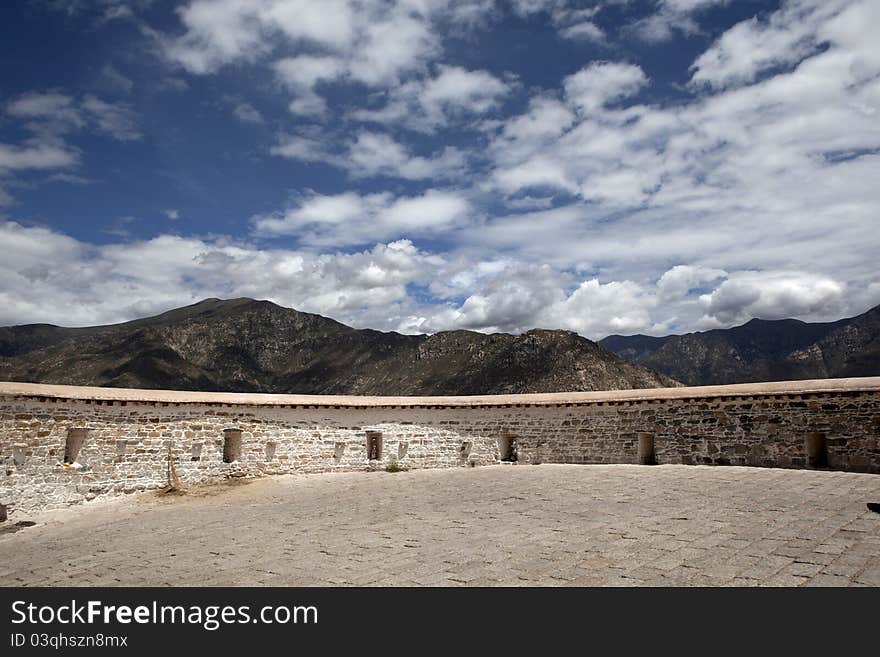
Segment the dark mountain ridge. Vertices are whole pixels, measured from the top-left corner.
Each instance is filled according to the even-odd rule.
[[[766,381],[869,376],[880,375],[880,305],[858,316],[827,323],[809,323],[794,319],[776,320],[754,319],[738,327],[662,337],[611,335],[599,341],[602,346],[631,361],[663,373],[689,385],[706,385]]]
[[[42,324],[0,328],[0,380],[120,387],[252,392],[283,392],[309,394],[430,395],[451,394],[488,394],[641,388],[677,385],[675,381],[625,360],[573,332],[536,329],[520,335],[451,331],[428,335],[407,335],[350,327],[323,316],[296,311],[268,302],[244,298],[229,300],[211,299],[151,317],[113,325],[81,328],[65,328]]]

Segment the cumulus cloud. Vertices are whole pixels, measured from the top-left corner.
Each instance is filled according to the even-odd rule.
[[[278,60],[274,65],[276,75],[283,85],[296,94],[289,106],[290,111],[295,114],[308,115],[323,115],[326,111],[326,102],[315,90],[316,85],[323,81],[331,81],[341,76],[344,72],[343,62],[335,56],[324,56],[301,55]]]
[[[603,83],[585,84],[586,101],[578,101],[578,81],[601,78],[592,67],[569,80],[569,91],[564,98],[537,95],[526,112],[510,119],[494,134],[488,151],[493,161],[492,183],[505,194],[534,194],[533,187],[551,188],[581,198],[570,210],[581,218],[560,223],[533,216],[544,225],[531,232],[526,225],[516,229],[523,242],[507,241],[508,246],[534,250],[537,243],[549,246],[534,257],[603,263],[607,271],[644,266],[647,258],[654,268],[673,260],[727,270],[756,265],[773,270],[790,265],[788,260],[824,262],[829,271],[861,261],[877,243],[868,228],[879,197],[870,180],[876,176],[880,133],[876,117],[880,104],[880,59],[870,41],[871,3],[852,2],[842,11],[815,28],[828,47],[805,58],[796,67],[751,84],[702,95],[685,104],[669,107],[642,104],[604,105]],[[641,83],[636,71],[616,66],[605,70],[624,72],[617,87],[625,94]],[[511,218],[500,217],[483,232],[504,240],[492,227],[509,227]],[[591,112],[575,115],[580,106],[593,108]]]
[[[720,88],[753,81],[764,71],[798,63],[808,55],[817,51],[830,35],[821,25],[845,9],[849,3],[845,0],[800,0],[786,2],[781,10],[771,14],[765,20],[756,17],[740,22],[725,32],[711,47],[698,57],[692,66],[694,84]],[[865,15],[866,20],[876,19],[876,16]],[[866,4],[862,9],[870,11]]]
[[[601,43],[605,40],[606,36],[603,30],[592,21],[583,21],[566,27],[560,30],[560,35],[567,39],[579,41],[588,41]]]
[[[880,243],[875,219],[880,202],[880,57],[873,28],[880,20],[877,3],[866,0],[792,1],[726,31],[692,62],[690,83],[671,103],[654,100],[664,89],[632,61],[592,61],[544,88],[529,87],[510,73],[444,64],[440,25],[459,20],[460,36],[505,13],[492,3],[417,0],[283,3],[277,0],[194,0],[181,7],[178,31],[156,36],[165,56],[193,75],[204,75],[247,62],[260,62],[295,117],[270,149],[275,156],[327,164],[348,173],[348,187],[324,193],[298,191],[289,207],[252,218],[255,243],[175,237],[97,247],[39,229],[8,229],[9,252],[28,235],[58,253],[59,277],[32,259],[7,268],[12,288],[25,290],[28,284],[109,317],[100,295],[145,299],[141,314],[201,297],[248,294],[335,316],[344,321],[405,330],[568,328],[594,338],[610,333],[681,331],[736,324],[756,316],[826,320],[861,311],[880,300],[875,262]],[[3,114],[31,136],[0,147],[0,175],[71,168],[84,158],[71,136],[88,129],[123,140],[140,132],[123,106],[49,90],[14,98],[3,106]],[[548,20],[562,38],[613,39],[602,16],[607,3],[518,0],[505,6],[529,20]],[[657,0],[650,15],[632,29],[656,41],[698,31],[701,17],[725,0]],[[354,106],[327,107],[335,84],[359,90]],[[37,317],[19,293],[9,292],[9,317]],[[428,189],[400,181],[441,181],[458,189]],[[272,249],[274,237],[302,245],[294,250]],[[75,272],[93,260],[99,272],[93,279]],[[381,187],[377,178],[394,179],[393,186]]]
[[[0,262],[0,274],[7,283],[0,291],[0,325],[36,322],[60,322],[71,327],[121,321],[156,313],[206,298],[247,296],[270,299],[282,305],[333,316],[359,326],[389,326],[399,308],[401,314],[412,311],[412,302],[407,296],[407,284],[426,280],[443,262],[437,257],[420,251],[407,241],[398,241],[351,253],[316,254],[308,251],[265,249],[222,239],[206,240],[166,235],[149,240],[96,246],[84,243],[45,228],[25,227],[14,222],[0,222],[0,247],[6,255]]]
[[[410,240],[396,240],[349,252],[268,248],[226,238],[198,239],[163,234],[153,239],[95,245],[81,242],[52,230],[0,221],[0,247],[7,256],[0,263],[0,274],[8,283],[0,292],[0,324],[49,321],[78,326],[119,321],[152,314],[209,297],[250,296],[325,315],[353,325],[409,332],[429,332],[457,328],[487,331],[521,331],[536,327],[570,329],[595,340],[611,333],[666,333],[672,328],[710,328],[740,323],[754,316],[768,318],[832,319],[856,311],[845,285],[828,276],[790,270],[721,272],[676,266],[654,281],[604,280],[513,258],[474,260],[465,252],[437,254],[418,249]],[[306,226],[315,222],[344,225],[367,204],[394,209],[384,222],[410,221],[419,198],[393,202],[388,199],[316,198],[304,205],[297,221]],[[876,281],[855,302],[880,295]],[[430,300],[416,289],[431,289]],[[693,286],[712,288],[701,295]]]
[[[142,135],[138,126],[136,116],[128,104],[106,102],[91,94],[78,98],[54,90],[28,92],[11,99],[2,106],[2,115],[30,135],[17,143],[0,143],[0,177],[7,178],[13,183],[24,174],[36,171],[61,171],[77,167],[82,161],[81,150],[69,142],[74,133],[85,131],[108,136],[119,141],[131,141],[140,139]],[[50,181],[70,182],[81,184],[86,178],[58,173],[51,177]],[[0,205],[11,205],[12,197],[5,189],[0,195]]]
[[[96,130],[120,141],[131,141],[141,139],[142,134],[138,126],[136,116],[129,106],[119,103],[108,103],[92,95],[88,95],[83,98],[82,106],[94,123]]]
[[[563,84],[567,101],[583,112],[591,112],[634,94],[649,81],[639,66],[614,62],[601,62],[591,64],[565,79]]]
[[[385,105],[377,109],[359,109],[351,113],[352,118],[362,121],[404,126],[417,131],[429,133],[449,124],[451,120],[486,114],[497,108],[513,87],[512,81],[503,80],[484,70],[469,70],[461,67],[440,65],[435,76],[411,80],[395,88],[389,95]]]
[[[264,123],[264,119],[261,113],[249,103],[245,102],[240,102],[234,106],[232,111],[235,118],[243,123],[256,124],[260,124]]]
[[[638,20],[630,26],[630,31],[646,42],[654,44],[669,41],[678,33],[689,35],[700,31],[698,17],[700,13],[713,7],[728,5],[732,0],[657,0],[657,10]]]
[[[413,156],[404,146],[387,135],[362,131],[350,148],[345,160],[347,169],[356,177],[368,177],[382,175],[412,180],[439,179],[454,177],[464,170],[465,156],[458,148],[446,147],[439,153],[431,157]]]
[[[77,108],[73,97],[57,92],[51,91],[49,92],[29,92],[21,95],[9,102],[6,106],[5,110],[8,115],[19,119],[48,121],[53,131],[65,131],[83,127],[85,120],[81,110]]]
[[[845,308],[844,297],[845,287],[829,277],[802,272],[740,272],[733,275],[710,293],[700,297],[706,311],[702,323],[706,325],[727,326],[749,320],[754,317],[773,320],[793,317],[836,316]]]
[[[50,169],[66,168],[75,165],[79,159],[78,153],[66,145],[56,145],[32,141],[21,146],[0,143],[0,173],[19,170]]]
[[[469,295],[460,306],[443,310],[420,322],[420,329],[431,331],[456,328],[462,328],[493,332],[505,330],[521,330],[525,327],[534,327],[534,321],[544,310],[563,299],[562,278],[559,273],[545,266],[522,266],[506,268],[502,276],[495,276],[479,290]]]
[[[439,152],[426,156],[412,154],[406,146],[387,134],[361,130],[354,139],[331,151],[332,138],[321,138],[297,135],[282,135],[270,151],[273,155],[306,162],[321,162],[347,171],[352,178],[388,177],[409,180],[436,180],[456,178],[465,171],[466,157],[464,152],[454,147],[446,147]]]
[[[282,212],[254,217],[253,223],[258,236],[293,235],[303,244],[340,246],[364,244],[391,236],[400,237],[421,236],[450,230],[461,225],[469,218],[472,211],[468,201],[455,193],[431,189],[418,196],[396,198],[388,193],[362,195],[351,192],[334,195],[311,194],[295,205]]]
[[[46,92],[29,92],[21,95],[6,104],[5,111],[9,116],[25,121],[25,127],[37,134],[55,136],[86,128],[121,141],[128,141],[140,139],[142,135],[137,125],[137,116],[128,104],[107,102],[91,94],[86,95],[79,99],[69,95],[54,91]]]
[[[686,297],[694,291],[728,276],[725,270],[689,265],[677,265],[664,273],[657,282],[658,297],[662,300],[669,301],[679,300]]]
[[[333,76],[342,75],[369,85],[396,81],[402,73],[416,69],[440,50],[439,39],[431,24],[439,17],[450,19],[463,18],[472,23],[478,15],[492,9],[484,2],[424,2],[409,0],[355,2],[351,0],[302,0],[292,3],[281,0],[257,0],[250,2],[235,0],[193,0],[177,11],[184,31],[177,34],[156,33],[156,37],[165,56],[194,74],[208,74],[235,62],[252,62],[266,57],[278,47],[305,45],[329,55],[321,58],[322,63],[334,62]]]

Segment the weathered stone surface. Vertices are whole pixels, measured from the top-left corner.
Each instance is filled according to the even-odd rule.
[[[848,472],[664,465],[570,466],[547,464],[536,467],[452,468],[391,473],[380,471],[286,476],[192,489],[184,496],[143,495],[28,515],[38,524],[0,538],[0,567],[6,585],[156,586],[257,585],[514,586],[691,585],[880,586],[880,517],[865,508],[865,499],[880,499],[880,476]]]
[[[808,466],[808,436],[824,434],[825,461],[830,469],[880,473],[880,378],[694,388],[485,397],[407,398],[323,397],[124,390],[0,383],[0,498],[14,509],[33,510],[64,506],[96,497],[123,494],[167,485],[169,446],[183,485],[271,474],[366,470],[396,462],[413,469],[498,464],[512,440],[516,463],[638,464],[640,436],[653,435],[653,454],[659,464],[741,465],[795,468]],[[225,435],[235,435],[240,430],[241,444],[231,462],[224,462]],[[78,429],[87,430],[73,463],[64,463],[70,440],[83,438]],[[368,459],[368,435],[382,436],[378,459]]]

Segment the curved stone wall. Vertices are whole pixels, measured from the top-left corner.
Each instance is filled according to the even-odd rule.
[[[816,467],[880,473],[880,377],[721,386],[599,392],[465,397],[372,397],[242,394],[113,389],[0,382],[0,504],[12,509],[32,510],[62,506],[98,497],[164,487],[169,482],[171,462],[183,486],[235,477],[290,473],[384,468],[393,463],[410,468],[463,467],[503,463],[670,463],[788,467]]]

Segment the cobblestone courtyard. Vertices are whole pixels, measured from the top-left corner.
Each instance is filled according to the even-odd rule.
[[[44,585],[359,585],[426,586],[487,585],[685,585],[880,586],[880,515],[866,510],[866,502],[880,502],[880,476],[850,473],[706,466],[572,466],[544,464],[388,473],[384,472],[288,476],[192,490],[185,495],[160,497],[153,493],[28,516],[39,524],[0,536],[0,582],[7,586]],[[24,518],[15,513],[6,526]]]

